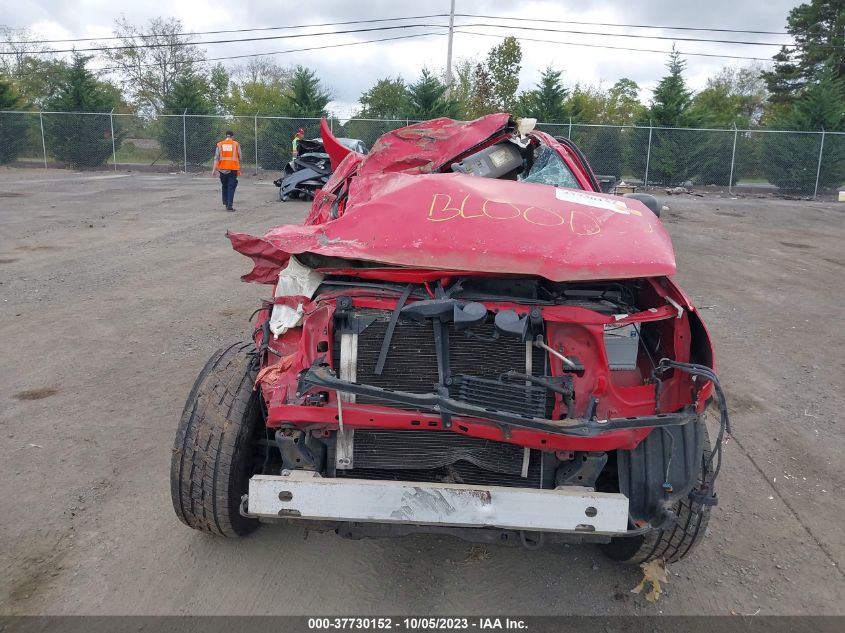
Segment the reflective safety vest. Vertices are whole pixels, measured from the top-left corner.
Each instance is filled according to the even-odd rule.
[[[219,156],[217,167],[220,170],[226,170],[239,171],[240,167],[239,158],[240,154],[239,149],[239,143],[232,138],[227,138],[217,143],[218,154]]]

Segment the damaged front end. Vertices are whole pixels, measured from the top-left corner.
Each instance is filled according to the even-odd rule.
[[[403,283],[363,280],[352,275],[318,273],[293,258],[279,279],[275,301],[259,310],[256,337],[262,368],[257,380],[266,408],[266,426],[273,430],[280,457],[275,476],[252,479],[247,507],[251,517],[316,520],[348,536],[450,530],[464,538],[490,539],[490,529],[518,543],[535,531],[545,539],[608,542],[613,536],[638,534],[671,525],[676,501],[694,494],[700,503],[715,503],[712,478],[701,479],[706,438],[702,415],[712,390],[712,354],[706,332],[684,295],[666,278],[629,280],[622,282],[556,283],[538,278],[434,277],[431,272],[415,271],[420,281]],[[552,504],[581,508],[564,522],[558,514],[531,510]],[[356,500],[350,504],[309,505],[314,494]],[[464,512],[458,500],[471,492],[473,512]],[[510,487],[543,494],[523,498]],[[366,498],[378,498],[387,505],[374,507]]]
[[[172,463],[174,508],[187,525],[218,534],[244,534],[261,520],[301,521],[313,529],[331,529],[350,538],[429,532],[452,534],[470,540],[536,546],[545,541],[597,541],[612,558],[636,563],[660,557],[670,562],[685,556],[703,536],[729,422],[708,333],[687,296],[670,280],[676,269],[670,238],[650,201],[602,193],[583,155],[571,142],[533,130],[533,123],[501,113],[466,122],[438,119],[395,130],[381,137],[367,156],[338,150],[326,125],[322,132],[334,169],[302,225],[277,226],[262,236],[229,233],[234,248],[254,261],[244,280],[276,285],[273,297],[259,308],[249,351],[235,345],[220,351],[203,370],[183,413]],[[712,448],[704,421],[705,409],[714,397],[719,406],[719,429]],[[228,498],[226,507],[197,500]],[[236,473],[221,483],[216,472]],[[238,407],[228,402],[235,385]]]

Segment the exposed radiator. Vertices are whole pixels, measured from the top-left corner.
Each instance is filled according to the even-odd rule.
[[[530,347],[530,362],[527,362],[526,344],[514,337],[500,337],[493,339],[495,331],[492,319],[465,331],[456,331],[452,324],[447,324],[450,374],[459,377],[449,388],[450,396],[481,406],[491,406],[508,411],[546,417],[551,414],[554,399],[545,390],[527,387],[522,383],[507,385],[486,384],[472,378],[497,379],[501,374],[511,371],[541,376],[546,373],[545,351]],[[382,374],[375,374],[375,369],[391,312],[380,310],[357,309],[353,313],[353,317],[376,317],[365,329],[357,335],[356,366],[356,382],[388,389],[419,393],[431,393],[438,381],[437,359],[432,323],[400,319],[397,323]],[[340,367],[340,333],[336,331],[334,367]],[[357,396],[356,402],[380,404],[380,400],[371,397]]]
[[[522,477],[525,453],[522,447],[505,443],[464,436],[450,431],[397,430],[371,430],[357,429],[354,435],[353,459],[354,469],[337,471],[335,476],[371,479],[493,485],[542,488],[542,466],[543,456],[540,451],[530,450],[528,457],[527,477]]]
[[[425,430],[366,430],[358,429],[354,439],[354,463],[356,468],[394,469],[443,467],[459,460],[467,461],[482,469],[519,475],[522,469],[524,452],[520,446],[484,439],[467,437],[451,431]]]

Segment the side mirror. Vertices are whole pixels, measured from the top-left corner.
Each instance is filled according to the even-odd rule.
[[[636,199],[640,201],[653,212],[655,216],[659,218],[661,207],[657,200],[653,195],[644,193],[625,193],[623,197]]]

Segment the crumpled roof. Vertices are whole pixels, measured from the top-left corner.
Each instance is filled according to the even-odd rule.
[[[470,122],[463,122],[445,118],[440,118],[415,124],[386,133],[378,139],[363,162],[358,173],[360,177],[375,173],[403,171],[410,173],[430,173],[442,167],[445,163],[497,133],[504,130],[511,116],[507,112],[488,115]]]
[[[496,136],[505,136],[510,116],[502,112],[469,122],[438,119],[396,130],[381,137],[366,157],[352,153],[345,158],[314,203],[309,224],[276,226],[261,237],[229,232],[234,249],[252,258],[256,266],[243,280],[273,283],[291,255],[307,253],[343,259],[380,263],[388,266],[513,275],[538,275],[554,281],[614,279],[671,275],[676,271],[671,239],[660,221],[638,200],[545,184],[483,178],[461,173],[437,173],[442,166]],[[350,184],[344,212],[338,218],[325,221],[323,211],[340,182],[348,179]],[[535,138],[553,145],[552,138],[539,133]]]

